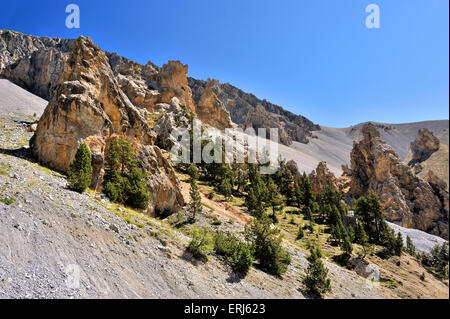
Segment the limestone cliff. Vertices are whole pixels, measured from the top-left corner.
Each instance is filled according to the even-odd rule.
[[[80,37],[74,43],[73,50],[60,77],[53,96],[40,120],[35,134],[30,144],[33,155],[41,162],[50,168],[63,172],[68,172],[70,162],[74,157],[80,143],[85,142],[92,152],[94,170],[93,187],[100,187],[105,145],[112,136],[121,136],[129,141],[135,148],[142,168],[148,172],[148,184],[152,197],[152,202],[149,211],[176,210],[183,205],[184,201],[178,186],[178,181],[169,163],[164,157],[158,147],[153,145],[156,139],[156,134],[149,126],[139,110],[133,105],[122,91],[114,76],[105,53],[88,38]]]
[[[355,142],[351,154],[351,169],[350,174],[351,178],[349,194],[354,197],[365,195],[370,191],[374,191],[378,194],[387,214],[387,219],[404,227],[419,229],[448,239],[448,191],[432,184],[415,175],[409,166],[401,162],[394,150],[381,139],[380,134],[372,124],[366,124],[362,129],[363,139],[359,142]]]

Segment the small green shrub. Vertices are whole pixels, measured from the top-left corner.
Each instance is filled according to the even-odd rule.
[[[15,199],[11,197],[11,198],[6,197],[4,198],[0,198],[0,202],[4,203],[6,205],[11,205],[14,201]]]
[[[224,233],[220,232],[216,234],[215,241],[214,249],[217,254],[223,256],[234,272],[246,275],[251,267],[253,263],[253,259],[251,247],[247,244],[241,241],[236,237],[229,233]]]
[[[299,240],[303,238],[304,236],[304,229],[303,231],[302,227],[299,227],[299,228],[297,236],[297,240]]]
[[[208,254],[213,250],[214,246],[214,239],[209,229],[205,228],[202,229],[194,228],[191,242],[189,244],[188,249],[196,259],[207,260],[208,258]]]
[[[273,275],[279,276],[286,272],[291,261],[288,251],[283,248],[281,244],[282,242],[282,238],[279,234],[279,230],[271,227],[273,221],[265,214],[258,218],[254,219],[253,223],[246,232],[246,238],[252,245],[252,249],[254,258],[259,261],[259,265],[261,269]]]

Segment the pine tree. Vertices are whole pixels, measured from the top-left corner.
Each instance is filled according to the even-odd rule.
[[[384,218],[384,213],[380,202],[378,196],[375,192],[371,191],[367,197],[361,196],[356,202],[356,214],[361,221],[366,232],[369,238],[369,241],[373,243],[381,244],[387,240],[386,236],[388,235],[388,228]]]
[[[253,252],[255,259],[259,261],[260,268],[271,274],[278,276],[286,272],[291,261],[289,252],[281,246],[282,238],[279,234],[279,230],[271,227],[272,221],[265,213],[259,218],[255,218],[250,227],[246,229],[245,235],[248,242],[250,242],[253,248]]]
[[[145,172],[138,167],[138,162],[136,158],[134,149],[127,141],[121,138],[114,138],[110,140],[105,152],[105,163],[104,167],[105,173],[103,179],[104,192],[110,200],[120,203],[125,203],[133,207],[141,209],[147,208],[150,198],[150,194],[147,185],[147,177]]]
[[[224,178],[219,188],[220,191],[223,196],[224,194],[225,199],[228,200],[231,198],[232,194],[232,189],[229,178]]]
[[[132,207],[140,209],[146,209],[148,206],[150,198],[150,194],[146,184],[146,174],[141,170],[137,167],[133,167],[125,180],[125,184],[126,204]]]
[[[363,258],[367,255],[367,251],[369,243],[369,240],[364,228],[360,222],[358,222],[357,227],[355,234],[355,242],[363,247],[364,254],[363,254],[362,258]]]
[[[276,211],[280,209],[282,206],[284,202],[282,197],[277,186],[273,181],[271,178],[267,187],[268,201],[268,205],[273,208],[272,209],[272,218],[275,223],[277,220],[276,215]]]
[[[401,256],[401,255],[403,248],[403,240],[402,235],[399,231],[395,240],[394,251],[397,256]]]
[[[415,256],[416,252],[415,247],[413,243],[413,242],[409,236],[407,236],[406,241],[406,250],[411,256]]]
[[[322,256],[321,252],[319,248],[311,247],[310,250],[310,256],[306,257],[309,263],[308,267],[305,272],[305,276],[303,278],[303,283],[306,287],[310,295],[314,298],[323,298],[326,293],[331,292],[331,283],[329,278],[327,278],[328,274],[328,269],[326,269],[321,260]]]
[[[70,165],[70,169],[68,173],[68,187],[73,190],[82,193],[88,188],[91,183],[93,171],[91,161],[92,163],[92,157],[90,152],[86,144],[82,143],[79,147],[76,153],[74,161]]]
[[[300,182],[298,178],[297,177],[294,183],[294,193],[293,197],[296,203],[298,208],[301,209],[302,205],[303,193],[301,187]]]
[[[190,189],[190,193],[191,201],[189,205],[189,211],[191,214],[191,221],[195,221],[196,220],[196,216],[202,212],[202,206],[200,193],[198,189],[197,180],[198,179],[193,178],[192,180],[191,178]]]
[[[345,234],[344,238],[343,239],[341,247],[346,255],[350,256],[353,250],[353,247],[350,238],[348,234]]]
[[[197,166],[193,163],[192,162],[188,168],[187,172],[191,179],[196,179],[197,181],[199,177],[198,173],[198,169]]]

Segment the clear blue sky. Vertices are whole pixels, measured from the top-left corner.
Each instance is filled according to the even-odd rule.
[[[258,0],[193,0],[99,1],[95,0],[47,1],[16,1],[3,2],[0,14],[0,29],[10,29],[40,36],[76,37],[80,34],[89,36],[101,47],[142,63],[150,60],[159,65],[173,59],[189,64],[189,75],[198,78],[216,78],[280,105],[297,114],[301,114],[322,125],[342,127],[369,120],[393,123],[449,118],[449,0],[311,0],[270,1]],[[67,29],[65,25],[65,6],[70,3],[79,4],[81,11],[81,29]],[[365,25],[365,7],[372,2],[378,4],[381,11],[381,29],[367,29]]]

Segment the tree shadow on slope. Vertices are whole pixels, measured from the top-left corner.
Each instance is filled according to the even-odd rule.
[[[21,148],[14,149],[10,149],[0,148],[0,154],[3,154],[16,157],[22,159],[35,163],[37,163],[37,161],[32,157],[30,149],[25,147],[21,147]]]

